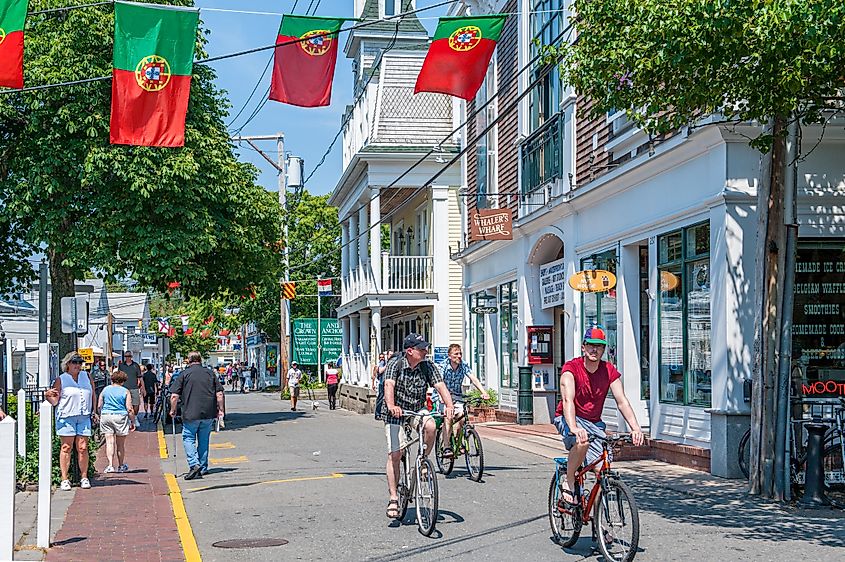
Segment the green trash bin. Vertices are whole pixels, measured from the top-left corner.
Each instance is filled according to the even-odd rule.
[[[518,424],[523,425],[528,425],[533,424],[533,402],[532,379],[532,366],[521,366],[518,368],[519,374],[518,403]]]

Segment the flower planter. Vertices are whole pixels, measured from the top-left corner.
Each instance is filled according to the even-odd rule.
[[[470,409],[470,423],[483,423],[496,421],[496,409],[492,407],[475,407]]]

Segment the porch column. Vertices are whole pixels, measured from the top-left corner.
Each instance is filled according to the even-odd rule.
[[[348,319],[350,327],[349,336],[349,344],[352,354],[358,353],[358,344],[360,340],[359,335],[360,320],[358,312],[349,315]]]
[[[381,353],[384,349],[382,343],[381,309],[381,307],[371,307],[372,324],[372,328],[374,332],[374,336],[375,346],[374,353]]]
[[[360,330],[359,334],[361,347],[362,351],[365,356],[369,356],[371,335],[370,330],[371,325],[370,320],[370,309],[363,309],[359,312],[360,318]]]
[[[346,249],[348,255],[347,260],[349,270],[353,271],[358,268],[359,260],[357,255],[358,247],[356,237],[359,233],[358,222],[358,215],[354,212],[349,216],[348,223],[348,237],[349,235],[348,245]]]
[[[340,319],[342,334],[342,354],[345,355],[349,353],[350,337],[350,318],[347,316]]]
[[[381,223],[380,200],[380,192],[378,187],[372,187],[372,198],[370,204],[370,222],[372,225],[370,229],[370,262],[372,274],[374,279],[376,292],[381,292],[383,285],[381,277],[382,270],[381,263]]]
[[[368,245],[370,224],[369,221],[369,205],[363,204],[358,212],[358,228],[360,235],[357,241],[358,243],[358,263],[363,266],[366,263],[368,254]]]
[[[341,257],[341,276],[343,280],[348,276],[349,270],[349,258],[347,250],[347,246],[350,238],[349,234],[349,224],[346,220],[341,223],[342,246]]]
[[[432,331],[432,345],[436,347],[444,347],[449,345],[449,299],[445,298],[449,293],[449,265],[450,261],[449,248],[449,219],[448,198],[449,190],[448,186],[432,186],[431,243],[433,260],[432,275],[432,289],[434,293],[442,296],[433,304]]]

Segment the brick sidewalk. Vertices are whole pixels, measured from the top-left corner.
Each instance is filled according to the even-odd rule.
[[[91,490],[77,489],[72,503],[47,555],[47,561],[64,562],[103,562],[120,561],[145,562],[181,562],[185,561],[166,484],[161,466],[157,436],[148,423],[144,423],[144,430],[131,433],[127,439],[127,462],[131,470],[123,474],[101,474],[107,465],[104,446],[99,452],[96,467],[99,474],[93,481]]]

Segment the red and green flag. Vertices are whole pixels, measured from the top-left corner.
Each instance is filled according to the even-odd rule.
[[[0,87],[14,88],[18,89],[23,88],[24,27],[28,8],[28,0],[0,0]]]
[[[184,145],[184,130],[189,98],[198,22],[198,10],[191,8],[124,2],[116,2],[110,139],[112,144],[122,144],[146,146],[178,147]]]
[[[332,85],[338,49],[338,33],[345,19],[335,18],[297,16],[287,14],[283,16],[276,43],[282,45],[275,47],[274,66],[269,99],[301,107],[313,107],[326,106],[330,104]]]
[[[503,28],[507,15],[498,14],[494,15],[467,17],[441,17],[416,83],[415,93],[429,92],[446,94],[469,100],[474,98],[484,79],[490,61]]]

